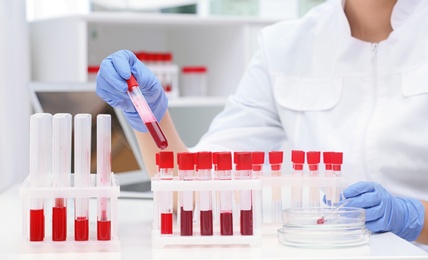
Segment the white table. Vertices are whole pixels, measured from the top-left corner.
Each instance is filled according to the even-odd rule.
[[[121,252],[109,253],[72,253],[50,254],[20,254],[21,230],[21,202],[19,196],[19,185],[15,185],[0,194],[0,235],[0,259],[101,259],[105,260],[114,259],[217,259],[221,258],[230,259],[242,258],[247,259],[378,259],[428,259],[428,253],[423,250],[391,233],[377,234],[371,236],[369,244],[364,246],[340,249],[303,249],[284,246],[280,244],[275,236],[263,236],[262,247],[234,246],[223,247],[219,246],[202,246],[168,247],[161,249],[151,248],[151,233],[153,201],[137,199],[119,199],[119,235],[121,243]]]

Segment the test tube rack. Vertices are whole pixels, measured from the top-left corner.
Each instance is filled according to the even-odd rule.
[[[42,253],[65,252],[116,252],[120,251],[120,241],[118,235],[118,210],[117,203],[120,192],[120,187],[115,175],[111,172],[111,182],[109,186],[100,187],[96,185],[96,174],[91,174],[90,186],[86,187],[74,187],[73,181],[70,187],[30,187],[30,177],[28,176],[20,187],[20,195],[22,203],[22,235],[23,239],[22,248],[22,253]],[[85,241],[74,241],[74,205],[73,201],[77,198],[90,198],[89,240]],[[62,198],[67,199],[67,239],[64,241],[52,241],[51,233],[52,221],[52,201],[56,198]],[[30,204],[32,199],[42,199],[45,201],[44,206],[45,228],[45,237],[43,241],[29,241]],[[111,211],[111,240],[101,241],[97,240],[96,199],[101,198],[109,198]],[[74,180],[73,173],[70,180]]]
[[[315,207],[331,207],[332,205],[325,204],[323,200],[324,194],[329,194],[335,197],[338,202],[340,199],[340,194],[344,187],[346,187],[347,181],[344,176],[326,176],[322,175],[318,176],[310,176],[306,175],[300,176],[292,176],[292,174],[284,173],[279,176],[261,176],[263,209],[262,213],[263,219],[262,221],[264,228],[263,232],[272,233],[276,234],[277,228],[281,226],[281,223],[274,223],[272,213],[272,199],[271,201],[273,190],[276,188],[280,190],[280,197],[282,208],[282,210],[289,208],[293,208],[292,202],[293,198],[292,193],[292,188],[299,189],[302,195],[301,200],[301,205],[298,207],[305,208],[314,207],[311,203],[310,190],[313,189],[319,191],[319,205]]]
[[[240,179],[225,180],[187,181],[179,180],[177,176],[170,180],[161,180],[158,178],[152,178],[152,184],[151,188],[154,195],[154,201],[152,239],[152,246],[156,248],[161,248],[170,245],[247,245],[255,247],[261,245],[262,234],[261,229],[261,183],[260,179],[238,180]],[[213,235],[209,236],[204,236],[200,235],[199,221],[197,217],[193,217],[193,229],[194,231],[192,236],[181,236],[179,228],[180,225],[179,220],[180,216],[178,213],[173,224],[173,234],[169,235],[161,234],[160,227],[160,220],[159,197],[160,193],[167,191],[178,192],[189,191],[197,192],[200,191],[211,191],[213,196]],[[233,235],[224,236],[220,234],[220,212],[218,206],[218,193],[221,191],[234,191],[233,200]],[[252,196],[253,230],[253,235],[240,235],[239,209],[239,195],[237,195],[240,190],[252,190]],[[177,202],[177,208],[180,208],[178,196],[174,196]],[[194,212],[194,216],[198,216],[198,210],[196,205]]]

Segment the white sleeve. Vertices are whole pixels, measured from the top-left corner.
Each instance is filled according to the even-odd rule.
[[[229,150],[238,151],[256,151],[254,150],[269,151],[281,148],[286,139],[284,131],[278,115],[265,57],[261,48],[253,57],[241,81],[235,94],[230,96],[224,110],[214,118],[207,133],[201,139],[197,145],[190,149],[194,151],[208,150],[215,151]]]

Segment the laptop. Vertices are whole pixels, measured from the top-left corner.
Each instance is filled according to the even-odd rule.
[[[91,172],[96,174],[96,118],[98,114],[110,114],[112,122],[111,154],[111,167],[117,178],[121,188],[121,197],[140,198],[152,198],[150,179],[145,169],[144,165],[134,132],[121,111],[113,108],[95,94],[95,83],[69,83],[33,82],[29,84],[29,90],[32,106],[35,113],[39,113],[43,112],[52,114],[59,113],[69,113],[74,117],[78,113],[88,113],[92,115],[91,158]],[[74,172],[74,166],[72,162],[72,172]]]

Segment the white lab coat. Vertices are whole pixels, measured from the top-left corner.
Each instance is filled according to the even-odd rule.
[[[342,173],[347,176],[350,183],[362,180],[378,181],[394,194],[428,200],[428,0],[399,0],[394,8],[391,21],[394,30],[387,39],[379,43],[369,43],[352,38],[341,0],[332,0],[314,9],[300,20],[281,22],[266,28],[261,32],[259,39],[260,48],[254,57],[245,73],[235,94],[229,98],[225,110],[214,119],[208,131],[194,149],[199,150],[265,150],[285,149],[287,157],[292,149],[345,152]],[[283,168],[290,169],[292,164],[286,157]]]

